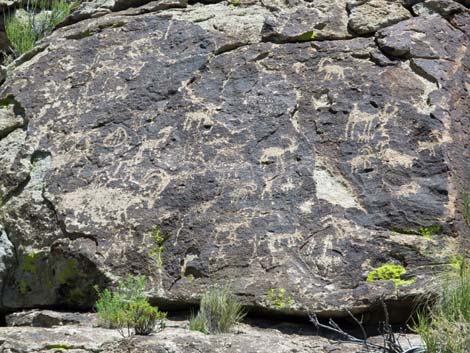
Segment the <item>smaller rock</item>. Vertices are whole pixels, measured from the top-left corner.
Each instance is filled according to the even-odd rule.
[[[380,29],[394,24],[412,17],[410,12],[404,7],[400,3],[387,1],[388,0],[373,0],[352,8],[348,27],[352,31],[361,35],[373,33]]]
[[[74,325],[91,326],[96,325],[98,320],[95,314],[88,313],[84,314],[82,313],[60,312],[45,310],[33,310],[29,311],[17,312],[6,316],[6,322],[7,326],[15,327],[20,326],[41,327],[50,328],[55,326]]]
[[[413,11],[418,15],[429,15],[438,14],[448,19],[452,17],[456,14],[467,10],[463,5],[456,2],[452,0],[427,0],[424,2],[420,3],[413,6]]]
[[[23,124],[23,119],[15,114],[13,105],[7,105],[0,106],[0,139],[4,137],[14,130],[22,126]],[[0,79],[4,74],[3,65],[0,69]]]

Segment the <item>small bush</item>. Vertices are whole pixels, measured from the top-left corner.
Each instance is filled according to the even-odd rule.
[[[228,333],[232,327],[243,319],[245,315],[245,313],[241,304],[236,297],[232,295],[227,287],[218,288],[216,287],[211,289],[204,294],[201,299],[199,312],[196,316],[192,315],[189,324],[189,329],[200,331],[209,334]]]
[[[139,301],[130,304],[129,309],[131,316],[131,322],[134,327],[136,335],[149,335],[154,329],[158,324],[160,329],[164,328],[165,324],[166,317],[166,313],[161,312],[156,308],[152,306],[146,301]]]
[[[266,303],[268,306],[278,308],[278,309],[287,308],[291,307],[294,303],[294,299],[290,296],[286,296],[286,289],[282,288],[277,289],[271,288],[267,293],[265,297]]]
[[[368,273],[367,280],[368,282],[372,282],[378,280],[390,280],[394,282],[397,286],[410,284],[414,282],[416,278],[406,279],[402,279],[402,275],[406,274],[406,269],[401,265],[390,263],[388,264],[384,264],[377,268],[372,270]]]
[[[11,50],[14,56],[18,56],[32,49],[37,41],[48,35],[52,32],[56,25],[63,21],[70,13],[76,2],[66,0],[27,0],[25,10],[19,10],[15,13],[10,13],[6,15],[4,20],[6,33],[11,45]]]
[[[457,270],[452,273],[445,276],[442,281],[442,290],[439,296],[435,299],[429,302],[427,306],[418,313],[415,328],[416,332],[420,334],[426,345],[428,353],[466,353],[470,352],[470,265],[463,258],[458,265]],[[455,270],[456,266],[452,263],[452,268]]]
[[[137,276],[135,277],[129,276],[120,281],[116,290],[111,291],[107,289],[99,293],[99,298],[95,305],[100,318],[108,327],[117,329],[123,337],[130,336],[134,333],[138,335],[149,335],[158,324],[160,330],[165,326],[166,313],[161,312],[156,308],[151,306],[148,302],[144,293],[146,282],[145,276]]]

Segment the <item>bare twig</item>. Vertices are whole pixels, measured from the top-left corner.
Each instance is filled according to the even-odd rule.
[[[381,324],[381,328],[380,330],[383,340],[383,344],[377,344],[369,342],[368,339],[367,332],[363,324],[363,318],[360,320],[356,317],[347,309],[348,314],[358,326],[360,328],[363,338],[361,339],[350,334],[345,331],[332,319],[328,320],[328,324],[321,323],[315,314],[309,314],[310,320],[317,329],[321,328],[334,333],[346,341],[356,344],[361,344],[363,347],[362,352],[389,353],[425,353],[424,349],[420,347],[414,347],[406,350],[402,347],[400,338],[402,334],[398,333],[394,333],[390,320],[387,306],[382,298],[380,301],[384,311],[385,319]]]

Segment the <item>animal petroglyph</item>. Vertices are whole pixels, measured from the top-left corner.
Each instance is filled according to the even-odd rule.
[[[355,103],[349,115],[345,131],[345,138],[349,140],[356,140],[360,142],[370,142],[378,131],[388,141],[388,136],[385,127],[389,120],[395,116],[398,111],[398,107],[391,107],[389,104],[385,105],[383,109],[376,113],[371,113],[360,110],[357,104]]]
[[[328,58],[322,58],[319,63],[319,67],[320,67],[318,71],[323,73],[325,74],[324,79],[328,81],[333,80],[341,80],[345,79],[345,68],[338,65],[333,64],[332,60]]]
[[[122,127],[118,127],[118,128],[109,134],[103,141],[104,146],[112,148],[115,148],[127,143],[128,139],[128,135],[126,130]]]

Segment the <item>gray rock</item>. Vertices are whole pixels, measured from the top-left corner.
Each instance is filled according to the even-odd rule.
[[[12,95],[23,113],[28,128],[15,130],[0,142],[7,168],[0,169],[0,183],[9,196],[0,211],[0,219],[18,253],[3,292],[3,309],[43,306],[91,307],[95,299],[93,285],[105,286],[124,275],[137,272],[149,277],[150,300],[161,305],[186,306],[196,301],[209,285],[229,282],[247,305],[263,310],[304,316],[309,309],[323,316],[343,316],[348,308],[356,313],[367,312],[366,320],[377,320],[376,303],[382,296],[396,309],[391,312],[393,321],[402,320],[412,305],[412,298],[422,293],[436,263],[449,261],[459,241],[470,235],[461,217],[460,186],[470,184],[465,162],[469,158],[468,103],[468,61],[464,14],[459,14],[449,23],[440,16],[411,18],[379,31],[375,38],[353,38],[348,31],[346,2],[273,1],[268,7],[260,3],[236,6],[224,4],[196,5],[153,12],[137,8],[90,19],[60,29],[43,42],[44,49],[14,70],[2,87],[0,96]],[[398,287],[390,280],[367,281],[368,272],[386,263],[400,263],[416,281]],[[152,254],[156,245],[150,234],[154,225],[161,227],[165,236],[161,266]],[[285,289],[290,304],[278,309],[269,302],[269,289]],[[430,240],[422,236],[423,228],[436,230]],[[19,133],[16,144],[2,144],[15,133]],[[320,41],[312,41],[312,32],[317,30]]]
[[[198,352],[213,353],[243,353],[247,352],[260,353],[309,353],[313,352],[324,353],[338,352],[345,353],[354,353],[360,351],[361,345],[338,341],[334,337],[328,338],[316,335],[312,325],[302,325],[261,322],[253,323],[263,325],[258,327],[252,324],[240,324],[235,328],[233,333],[218,335],[205,335],[199,332],[189,331],[187,327],[187,321],[169,321],[166,329],[150,336],[136,336],[130,340],[122,340],[116,330],[97,328],[66,326],[51,329],[30,327],[0,328],[0,351],[5,352],[25,353],[34,352],[57,352],[61,349],[67,352],[80,353],[90,353],[99,351],[105,353],[152,353],[157,352],[190,353]],[[405,349],[411,344],[422,343],[416,335],[405,335],[400,338]],[[381,343],[380,337],[370,337],[371,342]]]
[[[72,325],[93,326],[93,324],[97,325],[98,321],[95,314],[60,312],[48,310],[33,310],[27,311],[13,313],[6,316],[6,322],[7,326],[12,327],[26,326],[50,328],[56,326]]]
[[[444,17],[449,19],[454,15],[461,12],[468,11],[463,5],[456,2],[452,0],[427,0],[414,6],[413,5],[413,10],[416,14],[421,15],[429,15],[438,14]]]
[[[2,226],[0,224],[0,288],[3,288],[4,282],[9,272],[8,270],[11,268],[14,257],[14,247]]]
[[[409,18],[411,18],[411,13],[398,2],[387,0],[373,0],[365,2],[361,2],[360,5],[352,8],[349,18],[349,28],[356,33],[364,35],[365,34],[375,33],[378,30]]]
[[[14,109],[14,104],[7,99],[2,102],[2,106],[0,108],[0,139],[5,138],[8,134],[17,129],[23,126],[24,124],[22,117],[15,114]]]

